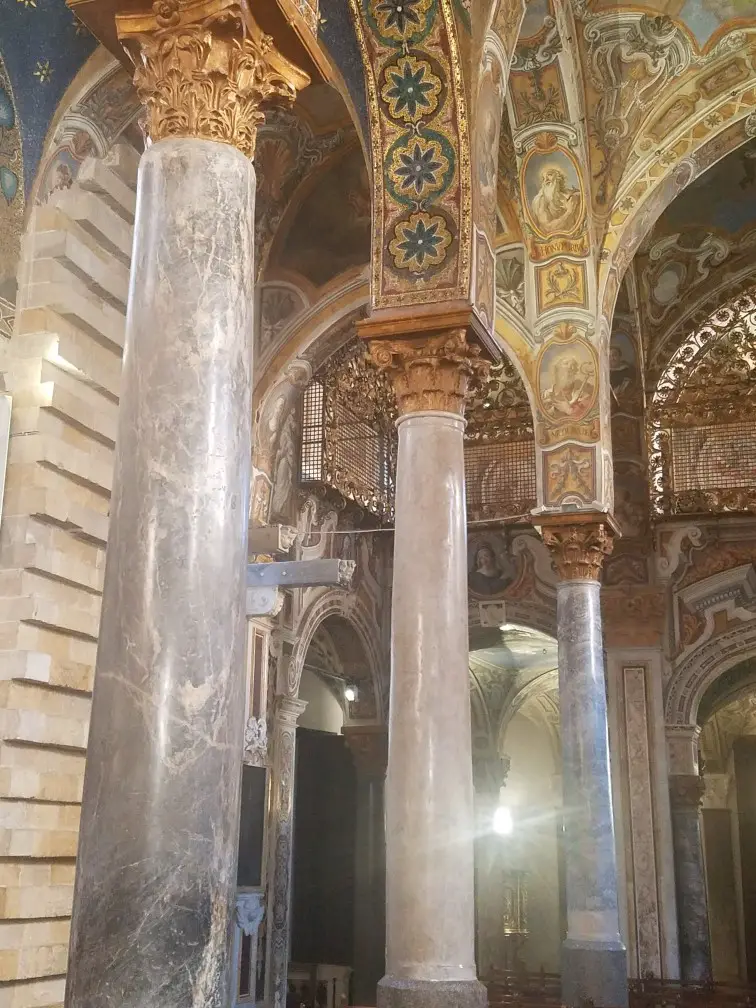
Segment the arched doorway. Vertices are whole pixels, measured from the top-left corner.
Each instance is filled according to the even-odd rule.
[[[489,979],[512,973],[558,974],[564,926],[561,832],[562,828],[561,767],[556,640],[549,635],[527,627],[505,624],[486,645],[470,652],[474,772],[477,809],[476,862],[476,933],[479,976]]]
[[[707,888],[713,977],[718,982],[754,981],[756,977],[756,870],[751,853],[756,845],[756,659],[751,658],[737,664],[714,681],[702,696],[698,711],[698,723],[700,727],[700,767],[705,783],[701,817]]]
[[[384,727],[375,723],[376,706],[371,667],[361,638],[351,622],[339,614],[326,615],[312,635],[304,660],[298,698],[307,703],[297,726],[294,816],[291,938],[289,986],[290,1000],[320,1008],[337,1008],[344,1004],[374,1005],[377,983],[383,972],[385,880],[382,795],[386,740]]]

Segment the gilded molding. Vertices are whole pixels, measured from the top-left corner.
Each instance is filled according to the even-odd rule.
[[[609,554],[613,547],[613,537],[611,528],[606,522],[588,522],[545,525],[542,530],[543,540],[551,552],[554,566],[560,581],[579,580],[598,580],[605,556]]]
[[[463,415],[466,399],[487,375],[490,363],[480,357],[480,347],[468,344],[465,328],[459,328],[425,338],[370,341],[370,355],[375,365],[387,374],[394,387],[400,415],[421,411],[442,411]]]
[[[309,84],[309,77],[277,51],[271,38],[261,31],[247,10],[235,0],[208,0],[186,4],[173,0],[155,0],[151,15],[122,15],[117,18],[118,35],[135,65],[134,82],[139,97],[146,109],[146,129],[152,142],[171,137],[190,137],[234,145],[250,159],[254,157],[257,129],[264,119],[262,104],[273,99],[294,101],[297,91]]]

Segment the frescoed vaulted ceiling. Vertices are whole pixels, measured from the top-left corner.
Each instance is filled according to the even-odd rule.
[[[664,212],[638,251],[633,266],[639,291],[643,338],[650,377],[657,375],[686,334],[723,302],[753,285],[756,272],[756,140],[751,140],[716,164],[684,190]]]

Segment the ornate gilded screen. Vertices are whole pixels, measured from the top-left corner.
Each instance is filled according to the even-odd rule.
[[[397,409],[393,391],[387,379],[367,359],[363,345],[355,339],[331,357],[313,378],[304,395],[300,473],[300,484],[305,491],[338,496],[385,522],[393,517]],[[536,504],[535,451],[531,409],[522,383],[512,365],[506,360],[492,368],[487,384],[476,393],[468,408],[465,453],[468,518],[495,520],[528,514]]]
[[[300,472],[300,483],[303,488],[322,493],[333,492],[383,521],[391,518],[393,510],[396,439],[395,431],[396,407],[393,391],[387,379],[367,361],[362,343],[353,341],[332,356],[309,384],[304,396]]]
[[[756,296],[752,291],[716,311],[701,328],[692,333],[671,358],[656,387],[649,412],[649,456],[653,513],[662,516],[710,512],[756,512]]]

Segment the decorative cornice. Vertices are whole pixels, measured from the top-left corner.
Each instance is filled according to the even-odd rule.
[[[236,0],[201,0],[187,3],[176,0],[155,0],[151,14],[127,14],[116,17],[119,37],[135,66],[134,82],[139,97],[146,109],[146,130],[152,141],[177,137],[205,139],[235,146],[249,158],[254,158],[257,129],[265,117],[260,105],[272,99],[294,100],[297,92],[309,83],[309,77],[279,53],[270,38],[261,31],[247,9]]]
[[[676,808],[690,810],[699,808],[703,799],[705,788],[705,781],[703,777],[697,774],[674,774],[669,777],[670,800],[672,808]]]
[[[551,551],[553,563],[560,581],[579,580],[593,580],[598,581],[605,556],[609,554],[613,547],[613,530],[608,521],[594,520],[590,521],[568,522],[567,516],[562,516],[560,521],[543,525],[542,529],[543,541]]]
[[[369,345],[371,358],[377,367],[385,372],[394,386],[400,415],[421,411],[441,411],[463,415],[466,398],[488,373],[489,363],[481,357],[480,347],[468,344],[465,328],[461,328],[414,339],[372,340]]]

